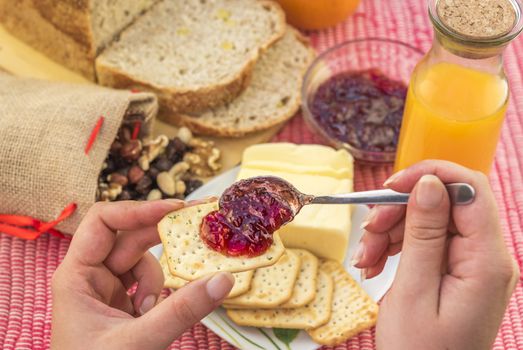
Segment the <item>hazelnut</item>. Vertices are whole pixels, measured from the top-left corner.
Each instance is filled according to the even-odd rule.
[[[177,137],[174,137],[169,143],[165,151],[165,156],[166,154],[167,158],[174,162],[176,162],[180,161],[183,157],[183,156],[188,149],[187,145],[183,142]]]
[[[178,131],[177,137],[183,142],[183,143],[188,144],[193,137],[192,132],[186,127],[181,127]]]
[[[115,140],[111,145],[110,150],[110,152],[114,154],[118,154],[119,153],[121,148],[122,148],[122,143],[118,142],[120,141]]]
[[[126,186],[128,183],[128,178],[125,176],[117,172],[114,172],[107,177],[107,180],[112,183],[116,183],[121,185],[122,186]]]
[[[128,190],[123,190],[121,194],[119,195],[117,199],[120,200],[129,200],[133,199],[133,197],[132,193]]]
[[[162,155],[155,161],[154,165],[158,170],[163,171],[167,171],[173,166],[173,162],[169,160],[166,156]]]
[[[135,165],[133,165],[129,170],[127,177],[130,183],[132,184],[136,184],[143,178],[145,173],[144,172],[139,166]]]
[[[147,170],[147,175],[151,177],[152,179],[156,179],[158,174],[161,172],[160,170],[153,166],[152,165],[148,171]]]
[[[120,150],[120,155],[125,159],[129,161],[136,160],[140,157],[141,152],[142,148],[142,144],[141,141],[137,140],[132,140],[127,143],[124,144]]]
[[[152,180],[149,176],[145,175],[146,176],[143,176],[141,180],[136,184],[135,191],[140,194],[143,195],[147,194],[152,185]]]

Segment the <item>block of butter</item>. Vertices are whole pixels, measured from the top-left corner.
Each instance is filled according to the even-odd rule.
[[[305,194],[321,195],[352,192],[353,188],[353,161],[350,155],[345,151],[337,151],[328,147],[317,145],[296,145],[283,143],[257,145],[250,147],[245,151],[238,179],[268,175],[278,176],[288,181]],[[303,208],[293,221],[281,228],[279,232],[285,246],[289,248],[300,248],[309,250],[317,256],[342,262],[345,257],[350,234],[351,222],[350,205],[308,205]]]
[[[274,171],[282,171],[291,173],[319,175],[342,179],[353,179],[353,160],[350,154],[344,150],[335,150],[329,147],[320,145],[298,145],[290,143],[267,143],[249,147],[244,151],[242,159],[242,167]]]

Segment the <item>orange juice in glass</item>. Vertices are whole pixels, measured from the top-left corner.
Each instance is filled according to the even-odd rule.
[[[395,170],[400,170],[424,159],[440,159],[452,161],[488,174],[491,167],[505,114],[509,95],[508,82],[503,71],[502,52],[508,43],[518,35],[521,30],[521,3],[517,0],[506,0],[507,16],[512,12],[514,16],[513,24],[496,36],[481,37],[481,27],[474,33],[460,33],[445,22],[444,13],[438,6],[439,0],[431,0],[429,11],[435,30],[435,37],[432,49],[417,66],[412,75],[404,113],[396,159]]]

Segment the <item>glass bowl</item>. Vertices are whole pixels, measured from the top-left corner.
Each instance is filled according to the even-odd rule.
[[[302,107],[304,119],[312,130],[319,133],[328,144],[338,149],[342,148],[348,150],[357,160],[365,162],[394,162],[395,152],[389,152],[385,151],[379,152],[362,149],[333,137],[318,123],[311,111],[310,105],[319,86],[331,77],[339,73],[349,71],[358,71],[377,68],[390,79],[403,82],[407,87],[412,72],[418,62],[422,59],[424,54],[421,50],[406,43],[394,40],[375,38],[363,38],[344,42],[329,49],[318,56],[307,71],[303,81],[302,90]]]

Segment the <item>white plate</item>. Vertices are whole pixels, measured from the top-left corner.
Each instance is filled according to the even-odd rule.
[[[274,335],[272,329],[237,326],[229,319],[223,309],[219,308],[201,322],[226,341],[242,350],[258,350],[262,349],[273,350],[312,350],[321,347],[311,340],[305,332],[301,331],[288,347]],[[399,262],[399,255],[389,258],[382,273],[378,276],[360,284],[370,297],[376,301],[382,298],[391,285]],[[352,229],[344,267],[359,284],[360,282],[359,269],[350,266],[350,260],[362,235],[360,226],[369,210],[367,206],[358,205],[353,209],[352,220]],[[187,200],[202,198],[210,196],[218,196],[236,180],[239,168],[237,167],[215,178],[188,196]],[[161,244],[154,247],[150,250],[158,259],[162,252]]]

